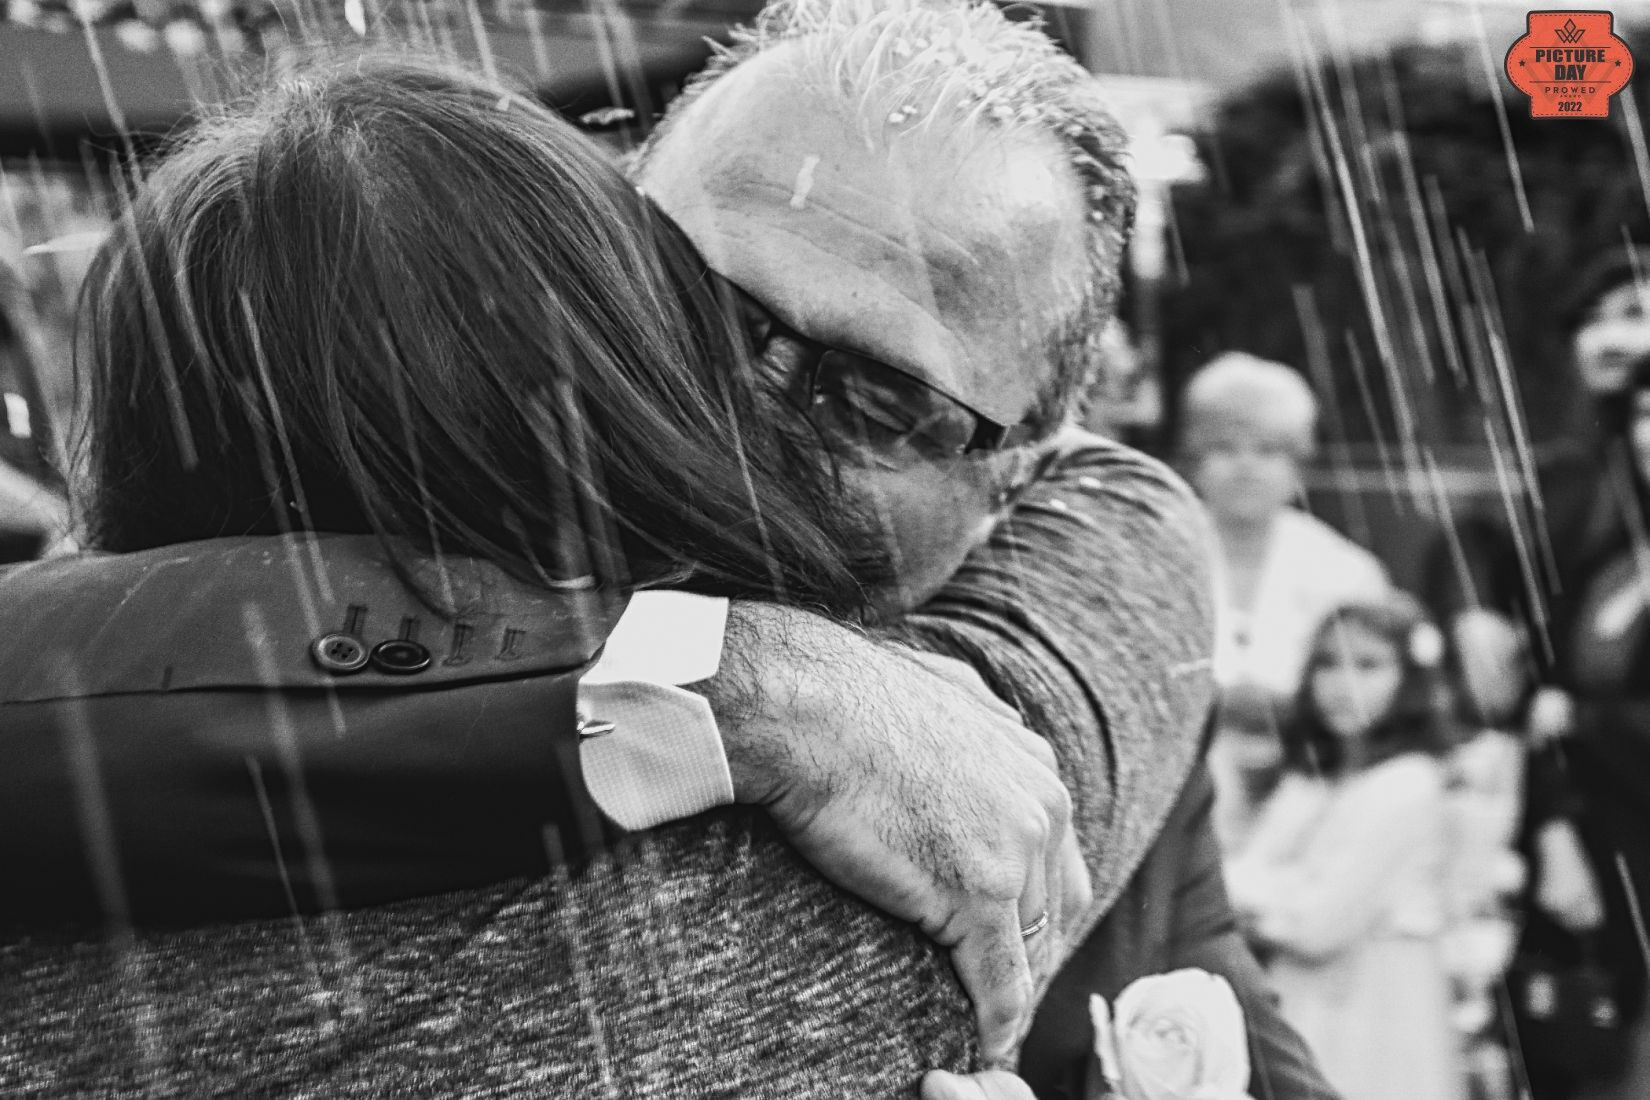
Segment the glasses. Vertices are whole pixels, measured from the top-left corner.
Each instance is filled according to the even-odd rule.
[[[906,447],[937,458],[1003,450],[1035,441],[1041,429],[1028,420],[1009,426],[993,420],[898,367],[809,338],[786,325],[747,292],[735,286],[754,328],[759,352],[765,352],[776,338],[795,345],[801,358],[793,374],[790,395],[801,411],[828,437],[858,440],[878,450]]]

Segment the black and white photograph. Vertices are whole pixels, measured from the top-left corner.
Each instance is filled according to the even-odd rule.
[[[30,1098],[749,1100],[1650,1100],[1650,0],[1061,0],[0,0],[0,1097]]]

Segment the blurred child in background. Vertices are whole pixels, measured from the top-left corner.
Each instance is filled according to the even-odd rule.
[[[1285,1017],[1303,1034],[1329,1079],[1349,1100],[1456,1100],[1465,1095],[1459,1047],[1451,1022],[1452,992],[1440,944],[1451,909],[1447,886],[1451,856],[1443,712],[1438,672],[1444,641],[1412,598],[1395,592],[1377,600],[1345,604],[1329,612],[1313,636],[1296,711],[1284,727],[1286,775],[1246,844],[1226,868],[1232,899],[1269,961]]]

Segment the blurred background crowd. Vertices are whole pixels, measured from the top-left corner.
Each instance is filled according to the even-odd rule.
[[[1503,53],[1523,29],[1523,4],[1370,0],[1094,0],[1076,5],[1014,5],[1015,17],[1039,18],[1105,83],[1132,138],[1142,193],[1123,312],[1088,412],[1090,426],[1171,460],[1205,500],[1219,538],[1221,707],[1211,733],[1230,890],[1296,1024],[1331,1071],[1379,1078],[1378,1059],[1431,1059],[1484,1098],[1650,1097],[1641,881],[1650,835],[1650,555],[1644,504],[1650,493],[1650,165],[1640,114],[1650,108],[1650,72],[1634,79],[1605,120],[1535,120],[1500,71]],[[624,153],[726,30],[759,6],[742,0],[365,0],[288,9],[276,0],[0,0],[0,560],[21,561],[73,546],[73,303],[89,252],[118,215],[108,178],[122,157],[154,147],[197,103],[223,96],[237,68],[279,64],[294,20],[332,18],[321,31],[345,43],[381,28],[535,79],[541,96]],[[1650,2],[1614,6],[1621,37],[1650,44]]]

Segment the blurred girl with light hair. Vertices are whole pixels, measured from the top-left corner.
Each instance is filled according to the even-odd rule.
[[[1194,374],[1184,393],[1180,450],[1184,472],[1205,503],[1216,527],[1219,559],[1215,564],[1218,607],[1215,670],[1226,714],[1249,714],[1250,721],[1224,722],[1211,757],[1221,801],[1215,826],[1229,852],[1242,842],[1261,792],[1247,777],[1268,772],[1278,757],[1277,739],[1270,716],[1298,693],[1314,628],[1335,606],[1381,598],[1391,588],[1384,568],[1373,554],[1295,506],[1303,495],[1302,466],[1312,457],[1318,412],[1316,399],[1300,374],[1285,365],[1236,351],[1216,357]]]

